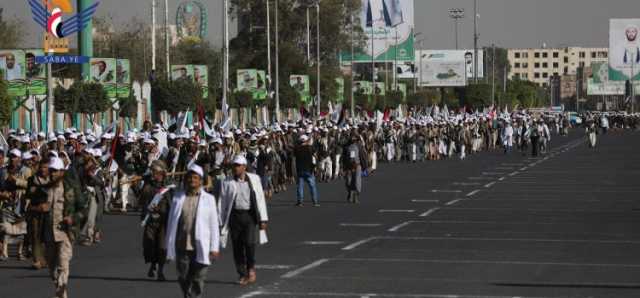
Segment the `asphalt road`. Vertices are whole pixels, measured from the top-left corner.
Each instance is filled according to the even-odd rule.
[[[416,164],[382,164],[380,170],[365,181],[363,203],[358,206],[347,204],[342,182],[320,185],[321,207],[296,208],[293,189],[276,197],[270,204],[270,243],[258,248],[258,284],[244,288],[234,285],[236,278],[230,249],[223,251],[222,259],[210,268],[205,297],[542,297],[640,297],[640,186],[635,179],[640,175],[640,132],[630,132],[600,136],[597,150],[587,148],[583,134],[576,131],[569,137],[554,137],[552,152],[537,158],[523,157],[516,153],[506,156],[499,152],[482,153],[461,161],[456,159]],[[173,264],[167,265],[168,282],[160,283],[147,279],[141,251],[141,231],[138,216],[107,216],[104,226],[105,238],[100,246],[92,248],[76,247],[71,269],[70,297],[110,298],[115,297],[180,297]],[[51,297],[52,285],[45,271],[31,271],[26,264],[11,261],[0,265],[0,297]]]

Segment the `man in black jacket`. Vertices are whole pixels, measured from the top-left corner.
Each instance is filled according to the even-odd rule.
[[[320,207],[319,203],[314,173],[315,164],[310,139],[307,135],[302,135],[299,140],[301,144],[295,148],[295,153],[297,180],[297,206],[303,206],[304,190],[304,183],[308,184],[311,193],[311,197],[315,207]]]

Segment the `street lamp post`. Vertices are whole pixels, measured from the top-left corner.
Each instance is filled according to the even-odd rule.
[[[474,83],[478,84],[478,42],[479,38],[478,29],[478,4],[477,0],[474,0],[474,74],[473,72],[474,79]]]
[[[492,44],[492,105],[495,105],[495,93],[496,89],[495,82],[495,57],[496,59],[495,52],[495,44]]]
[[[454,20],[455,32],[455,48],[457,49],[459,48],[458,43],[458,22],[459,20],[464,18],[465,16],[465,10],[461,8],[453,8],[449,10],[449,17]]]
[[[280,112],[279,89],[279,34],[278,23],[279,25],[278,16],[278,12],[279,8],[278,4],[278,0],[275,0],[275,102],[276,116],[277,122],[280,122]]]
[[[316,35],[317,41],[317,93],[317,111],[318,119],[320,118],[321,108],[321,91],[320,93],[321,85],[321,71],[320,64],[321,60],[320,53],[320,2],[319,0],[315,3],[316,5],[317,19],[317,37]]]

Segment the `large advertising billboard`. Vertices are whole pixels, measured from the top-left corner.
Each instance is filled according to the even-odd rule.
[[[587,90],[587,95],[624,95],[626,81],[613,81],[609,80],[609,68],[608,63],[602,62],[595,62],[591,64],[592,72],[592,77],[588,79]],[[640,91],[640,81],[634,81],[635,89]]]
[[[430,60],[424,60],[421,67],[422,69],[420,73],[422,86],[433,87],[448,87],[465,86],[467,81],[465,61],[452,61]]]
[[[130,63],[128,59],[116,59],[116,80],[117,98],[129,98],[131,90],[130,67]]]
[[[25,52],[22,50],[0,50],[0,68],[2,71],[3,77],[8,83],[8,92],[9,96],[26,96],[25,69]]]
[[[237,69],[237,91],[247,91],[254,92],[258,87],[257,69]]]
[[[371,82],[367,81],[355,81],[354,84],[353,88],[354,92],[359,93],[365,95],[372,95],[373,93],[373,85]]]
[[[174,80],[179,80],[184,79],[189,80],[193,80],[193,74],[194,72],[193,65],[171,65],[171,79]]]
[[[462,49],[460,50],[420,50],[416,51],[416,61],[422,59],[423,63],[425,60],[432,61],[445,61],[449,62],[456,61],[465,61],[466,75],[467,79],[472,79],[474,76],[474,49]],[[484,78],[484,51],[479,49],[478,52],[478,78]]]
[[[90,62],[91,68],[91,81],[93,82],[102,84],[108,98],[113,99],[117,97],[116,78],[116,59],[110,58],[91,58]]]
[[[640,80],[640,19],[610,19],[610,26],[609,61],[609,80],[613,81]]]
[[[193,78],[197,85],[201,87],[202,93],[203,98],[208,98],[209,93],[208,78],[208,66],[206,65],[193,65]]]
[[[354,53],[353,58],[350,52],[342,52],[342,61],[371,62],[373,56],[376,62],[407,61],[414,61],[414,40],[413,36],[414,20],[414,0],[362,0],[362,10],[360,16],[360,25],[367,38],[366,44],[361,53]]]

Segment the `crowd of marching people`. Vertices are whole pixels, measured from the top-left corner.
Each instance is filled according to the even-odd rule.
[[[267,206],[273,196],[295,185],[298,206],[304,207],[304,189],[308,186],[313,207],[320,207],[319,183],[345,178],[345,200],[360,204],[363,178],[375,172],[380,162],[419,162],[466,158],[487,151],[517,152],[536,156],[549,150],[553,138],[569,134],[576,121],[563,113],[531,115],[521,110],[506,114],[460,114],[441,116],[411,116],[401,119],[350,120],[341,122],[302,120],[246,129],[226,129],[201,123],[189,128],[182,126],[172,129],[146,122],[142,130],[122,131],[114,127],[99,131],[70,129],[49,134],[10,130],[0,154],[0,206],[1,210],[0,241],[0,261],[9,259],[9,245],[14,246],[18,260],[30,260],[34,269],[48,268],[55,283],[57,297],[66,297],[70,261],[75,243],[85,246],[98,245],[102,239],[101,225],[105,214],[117,212],[139,212],[143,231],[144,261],[149,265],[148,276],[163,281],[165,261],[175,259],[181,288],[187,298],[201,295],[207,268],[229,238],[232,242],[235,263],[241,286],[256,282],[255,251],[257,244],[266,242]],[[639,116],[620,113],[590,113],[582,115],[590,146],[595,147],[597,134],[613,129],[637,129],[640,122]]]

